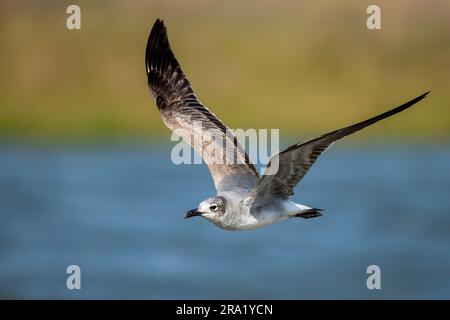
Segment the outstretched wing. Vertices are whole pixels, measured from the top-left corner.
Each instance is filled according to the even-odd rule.
[[[256,185],[259,176],[255,167],[250,161],[248,156],[235,137],[225,125],[198,100],[188,80],[185,76],[169,45],[166,28],[162,20],[157,19],[148,38],[145,61],[150,92],[166,126],[180,136],[200,154],[208,166],[218,192],[237,188],[250,189]]]
[[[256,186],[251,192],[252,197],[254,198],[253,203],[256,207],[275,197],[288,197],[293,195],[293,189],[305,175],[316,160],[331,144],[353,133],[404,110],[410,107],[424,98],[430,92],[427,92],[404,104],[382,114],[361,122],[338,130],[327,133],[321,136],[305,142],[293,145],[272,157],[264,174]]]

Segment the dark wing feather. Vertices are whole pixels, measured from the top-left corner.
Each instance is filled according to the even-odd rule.
[[[222,191],[239,188],[250,189],[256,185],[259,176],[255,167],[250,161],[248,156],[235,137],[225,125],[198,100],[188,80],[185,76],[169,45],[166,28],[163,22],[158,19],[152,29],[147,43],[145,60],[148,79],[148,85],[152,96],[165,124],[194,148],[203,158],[209,168],[217,190]],[[212,149],[221,152],[210,152]]]
[[[327,133],[321,136],[305,142],[296,144],[289,147],[271,158],[270,162],[264,174],[255,188],[251,192],[255,205],[261,204],[269,200],[274,197],[288,197],[293,195],[293,189],[305,175],[321,154],[333,143],[353,133],[404,110],[410,107],[424,98],[430,92],[427,92],[404,104],[382,114],[361,122],[338,130]]]

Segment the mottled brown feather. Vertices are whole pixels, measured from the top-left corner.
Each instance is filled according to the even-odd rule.
[[[145,60],[148,79],[148,85],[153,99],[166,126],[177,133],[182,132],[181,136],[188,143],[202,156],[209,168],[217,190],[222,191],[239,188],[250,189],[256,185],[259,176],[255,167],[250,161],[248,156],[231,131],[211,112],[197,98],[188,80],[182,70],[170,47],[165,26],[162,20],[157,19],[150,33],[146,49],[146,55]],[[208,146],[224,150],[219,164],[205,152]],[[200,138],[194,131],[193,123],[200,123],[202,132]],[[225,146],[230,146],[231,151],[225,150]],[[215,136],[220,137],[221,141],[214,140]],[[228,151],[228,159],[226,156]]]
[[[255,206],[261,205],[275,197],[279,197],[286,198],[293,195],[293,188],[298,184],[318,158],[327,148],[336,141],[377,122],[400,112],[410,107],[424,98],[430,92],[427,92],[415,98],[408,102],[379,115],[353,125],[327,133],[323,135],[305,142],[295,144],[291,146],[272,157],[266,170],[257,185],[251,192]],[[278,171],[275,165],[278,160]]]

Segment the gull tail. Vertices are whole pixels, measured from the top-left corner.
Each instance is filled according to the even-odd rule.
[[[315,208],[310,208],[301,211],[294,216],[296,217],[300,217],[306,219],[314,218],[319,216],[323,216],[322,212],[326,210],[323,209]]]

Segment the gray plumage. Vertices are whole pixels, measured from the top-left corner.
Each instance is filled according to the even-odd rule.
[[[182,138],[194,148],[199,154],[203,155],[211,173],[217,190],[228,190],[238,187],[242,187],[242,182],[247,187],[254,186],[258,180],[258,174],[256,168],[250,161],[248,156],[235,137],[225,125],[198,100],[188,80],[185,76],[169,45],[166,29],[162,21],[157,20],[150,34],[146,50],[146,65],[149,87],[154,101],[166,126],[172,130],[187,134]],[[233,161],[226,161],[225,151],[221,163],[215,159],[210,159],[203,151],[208,147],[221,142],[231,146]],[[203,133],[202,139],[195,139],[193,126],[194,120],[201,124]],[[223,137],[223,141],[216,141],[208,134],[215,134]]]
[[[293,145],[273,156],[263,176],[260,178],[255,166],[251,163],[247,154],[227,127],[205,106],[199,101],[173,53],[170,47],[164,23],[158,19],[153,26],[147,43],[145,60],[150,92],[166,126],[179,135],[202,156],[210,171],[217,191],[217,196],[202,201],[197,208],[189,211],[184,217],[201,216],[220,227],[229,230],[249,230],[294,217],[311,218],[322,215],[320,209],[313,208],[290,201],[294,188],[301,180],[320,155],[336,141],[388,117],[407,109],[425,97],[428,93],[423,94],[408,102],[387,112],[353,125],[333,131],[311,140]],[[211,146],[225,152],[213,155],[203,151]],[[200,124],[200,128],[194,127],[196,123]]]

